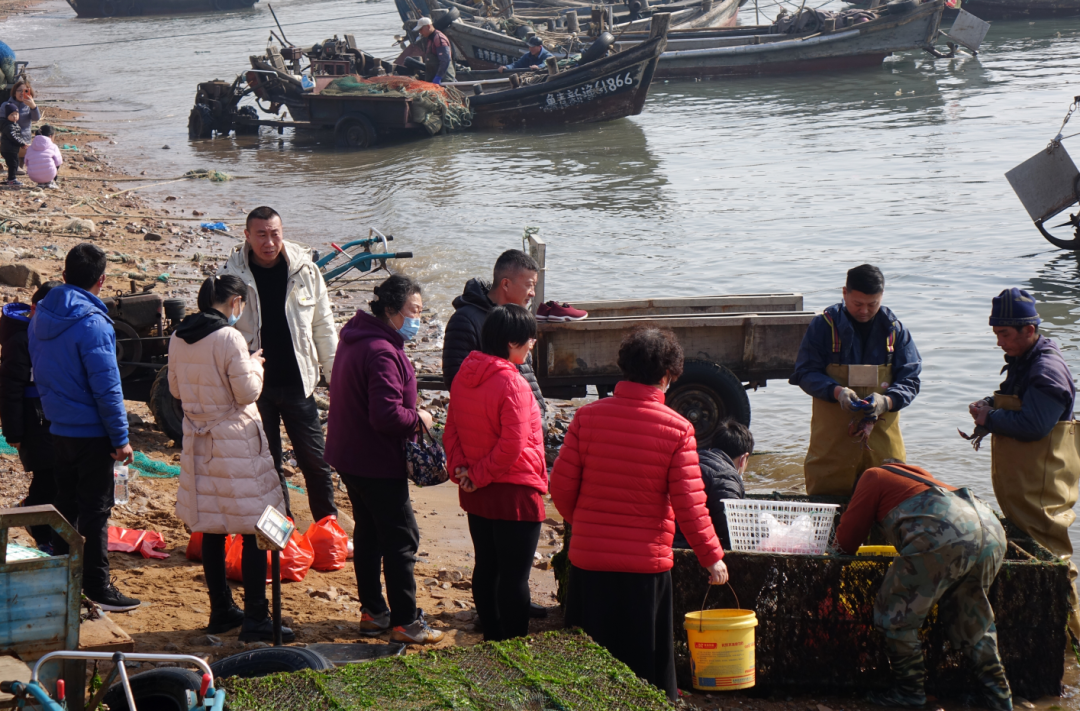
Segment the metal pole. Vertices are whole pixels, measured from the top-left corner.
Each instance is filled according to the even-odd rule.
[[[281,33],[283,39],[291,45],[294,46],[291,42],[288,41],[275,13],[272,7],[268,3],[268,6],[271,12],[276,24],[278,28]]]
[[[758,0],[755,0],[755,23],[756,25],[760,25],[759,9]]]
[[[275,550],[271,552],[272,570],[272,597],[274,637],[274,647],[283,646],[281,606],[281,583],[280,560],[280,551]]]

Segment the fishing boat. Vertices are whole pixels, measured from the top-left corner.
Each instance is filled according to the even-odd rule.
[[[918,3],[914,0],[898,0],[860,14],[863,21],[845,27],[836,22],[798,33],[780,34],[775,25],[749,26],[704,32],[672,32],[657,67],[656,79],[697,79],[807,72],[827,72],[879,65],[891,53],[915,49],[926,49],[936,54],[933,48],[944,6],[943,0]],[[641,39],[630,35],[615,43],[616,48],[624,51]]]
[[[80,18],[104,18],[126,16],[165,15],[232,11],[251,8],[259,0],[66,0]]]
[[[1080,16],[1080,0],[963,0],[946,6],[944,15],[952,17],[961,8],[985,20],[1031,20],[1075,17]],[[864,0],[860,2],[852,2],[848,0],[848,4],[858,7],[868,7],[872,0]]]

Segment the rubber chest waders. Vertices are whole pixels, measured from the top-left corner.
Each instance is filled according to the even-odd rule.
[[[869,438],[869,452],[861,442],[849,435],[849,424],[860,414],[845,411],[838,402],[830,402],[813,397],[810,443],[804,463],[804,473],[807,493],[811,495],[850,495],[857,475],[871,467],[879,466],[887,459],[906,460],[906,453],[900,430],[898,412],[888,412],[879,418]],[[861,399],[873,393],[883,394],[892,381],[892,355],[895,347],[896,331],[890,330],[887,343],[889,363],[882,365],[845,365],[834,363],[827,364],[825,372],[840,385],[852,388]],[[839,361],[841,345],[838,331],[826,312],[824,316],[832,331],[832,358]]]
[[[993,490],[1003,514],[1036,541],[1058,556],[1068,561],[1073,586],[1070,595],[1072,609],[1068,628],[1080,639],[1080,613],[1075,585],[1078,570],[1071,560],[1073,549],[1067,530],[1076,518],[1073,508],[1078,498],[1078,479],[1080,475],[1080,422],[1071,420],[1058,422],[1047,437],[1036,441],[1027,442],[996,434],[991,437],[991,467]],[[994,393],[995,409],[1018,411],[1022,409],[1022,400],[1017,396]]]

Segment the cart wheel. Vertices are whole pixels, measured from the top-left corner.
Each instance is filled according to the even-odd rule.
[[[719,422],[728,417],[732,417],[748,427],[750,423],[750,404],[742,383],[730,370],[711,362],[686,361],[682,376],[672,385],[667,394],[666,404],[688,419],[695,426],[695,434],[699,442],[709,442]]]
[[[259,132],[259,126],[255,125],[250,125],[234,124],[234,130],[237,135],[257,135]],[[238,109],[237,114],[239,118],[258,120],[258,113],[254,106],[243,106]]]
[[[169,389],[168,378],[168,366],[159,370],[151,387],[149,407],[159,428],[178,445],[182,445],[183,437],[183,412],[181,402],[173,397]]]
[[[146,709],[154,711],[188,711],[193,705],[201,684],[201,676],[188,669],[168,667],[163,667],[136,674],[130,677],[130,684],[134,700],[138,709]],[[117,683],[108,690],[103,699],[103,703],[112,711],[130,711],[122,683]]]
[[[282,672],[294,672],[309,669],[320,671],[332,669],[334,665],[318,652],[300,647],[270,647],[241,652],[216,662],[210,667],[215,679],[232,677],[247,678],[256,678]]]
[[[377,143],[377,133],[371,121],[365,116],[361,114],[354,114],[340,119],[335,127],[335,137],[337,148],[367,148]]]
[[[212,138],[214,127],[214,119],[210,108],[204,104],[196,104],[192,109],[189,115],[188,127],[189,139],[195,139]]]
[[[114,321],[113,325],[116,339],[115,350],[117,361],[136,362],[141,361],[143,348],[138,334],[132,326],[122,321]],[[127,378],[138,369],[139,365],[121,365],[119,369],[121,378]]]

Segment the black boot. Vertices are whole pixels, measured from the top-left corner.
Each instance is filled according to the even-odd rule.
[[[227,632],[241,626],[245,619],[243,611],[235,604],[230,590],[227,587],[223,595],[211,596],[211,610],[209,623],[205,630],[208,634],[219,634]]]
[[[908,708],[923,708],[927,702],[924,689],[925,679],[925,661],[920,649],[917,654],[902,656],[896,653],[888,653],[894,681],[893,686],[887,690],[869,692],[866,699],[875,705]]]
[[[264,600],[251,606],[245,604],[244,618],[238,640],[244,642],[251,642],[260,641],[273,643],[274,639],[274,629],[273,622],[268,612],[269,604]],[[296,639],[292,629],[282,626],[282,643],[291,643]]]

